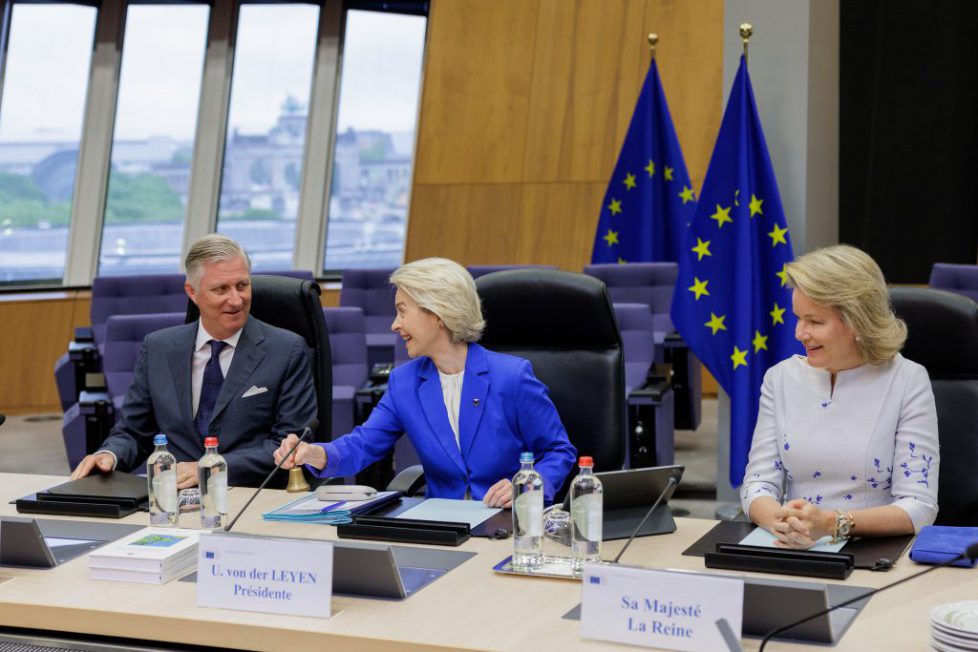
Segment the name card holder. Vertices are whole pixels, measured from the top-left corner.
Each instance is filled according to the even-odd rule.
[[[333,558],[333,544],[328,541],[244,535],[219,531],[201,534],[198,545],[197,606],[281,614],[329,618],[331,613]]]
[[[853,554],[776,548],[757,546],[717,543],[715,552],[704,554],[706,567],[740,571],[759,572],[838,579],[847,579],[852,572],[855,564]]]
[[[653,570],[609,564],[596,563],[584,565],[582,584],[581,633],[584,638],[602,640],[663,649],[710,652],[737,648],[742,628],[744,583],[740,578],[709,576],[680,571]]]

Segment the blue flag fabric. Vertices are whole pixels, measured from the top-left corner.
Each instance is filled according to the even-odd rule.
[[[735,487],[742,484],[758,410],[760,387],[767,368],[802,350],[794,338],[794,320],[784,266],[793,259],[791,243],[746,64],[742,57],[679,266],[679,274],[671,308],[672,321],[692,351],[700,358],[730,397],[731,403],[730,483]]]
[[[652,60],[615,168],[607,189],[602,205],[592,253],[592,263],[613,263],[665,261],[676,262],[683,247],[685,232],[695,209],[695,198],[658,74],[656,63]]]

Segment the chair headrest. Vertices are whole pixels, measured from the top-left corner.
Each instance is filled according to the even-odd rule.
[[[483,304],[486,327],[482,342],[488,347],[517,343],[523,346],[547,348],[600,348],[620,346],[620,338],[610,300],[603,282],[590,276],[558,270],[538,269],[518,269],[492,273],[475,280]]]
[[[902,352],[905,357],[924,366],[932,376],[978,376],[978,303],[962,295],[929,288],[898,287],[889,289],[894,312],[908,324],[908,339]]]

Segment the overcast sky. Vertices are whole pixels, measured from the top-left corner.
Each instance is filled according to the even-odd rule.
[[[79,138],[96,18],[95,9],[85,6],[14,4],[0,116],[0,141],[75,139]],[[157,134],[190,140],[196,118],[209,8],[205,5],[131,5],[128,13],[116,125],[116,137],[141,139]],[[338,129],[378,129],[391,132],[415,129],[425,18],[350,10],[347,20]],[[307,104],[309,98],[319,9],[308,4],[288,5],[243,5],[239,20],[229,124],[246,133],[265,133],[276,121],[283,101],[290,95]]]

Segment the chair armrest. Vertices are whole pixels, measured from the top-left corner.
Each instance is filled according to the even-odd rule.
[[[81,327],[76,327],[74,334],[74,341],[79,343],[86,342],[94,342],[94,334],[91,326],[83,326]]]

